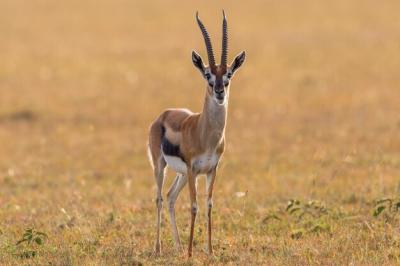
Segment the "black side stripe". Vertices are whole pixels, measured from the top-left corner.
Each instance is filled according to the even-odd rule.
[[[162,126],[162,135],[161,144],[162,150],[165,155],[178,157],[184,162],[185,162],[184,158],[181,153],[179,145],[175,145],[170,142],[165,136],[165,134],[166,130],[164,126]]]

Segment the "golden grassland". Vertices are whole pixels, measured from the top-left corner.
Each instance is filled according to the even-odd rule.
[[[0,4],[0,265],[129,265],[173,264],[294,265],[388,265],[400,263],[400,237],[396,196],[400,191],[400,25],[398,1],[235,1],[222,3],[186,1],[41,1],[3,0]],[[247,60],[232,82],[227,131],[227,147],[216,182],[213,213],[215,256],[209,257],[205,251],[205,223],[203,207],[196,225],[194,256],[191,260],[174,251],[168,215],[165,209],[162,232],[163,255],[157,259],[152,256],[155,233],[155,184],[146,154],[147,129],[152,120],[166,107],[188,107],[195,111],[201,111],[205,85],[190,59],[190,50],[195,49],[205,57],[204,44],[193,16],[197,9],[210,32],[219,55],[222,7],[227,11],[230,30],[230,59],[242,49],[247,50]],[[188,194],[185,188],[177,203],[177,218],[184,246],[187,242],[189,217]],[[25,241],[16,246],[27,228],[34,228],[25,236],[39,237],[38,243]],[[384,201],[375,218],[376,199],[393,198],[392,209]],[[204,182],[199,182],[200,202],[204,199]],[[289,199],[296,199],[292,207],[286,208]],[[171,183],[173,174],[169,172],[166,187]]]

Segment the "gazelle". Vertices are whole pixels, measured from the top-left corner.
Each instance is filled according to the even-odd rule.
[[[177,197],[185,185],[189,183],[191,213],[190,234],[188,248],[188,257],[192,255],[193,238],[194,228],[197,211],[197,187],[196,176],[206,174],[206,207],[208,239],[208,252],[212,255],[211,234],[211,215],[213,190],[218,164],[224,149],[225,135],[224,137],[226,123],[230,81],[235,73],[245,60],[245,51],[237,55],[231,65],[227,66],[228,42],[228,33],[226,16],[223,11],[223,31],[221,61],[220,65],[216,66],[211,41],[208,33],[196,12],[196,19],[202,33],[207,50],[209,66],[205,66],[201,57],[197,52],[192,51],[192,60],[195,67],[199,70],[206,82],[206,89],[204,106],[201,113],[193,113],[186,109],[167,109],[153,122],[150,128],[148,148],[150,160],[152,164],[157,185],[157,195],[156,199],[157,211],[157,225],[155,249],[155,254],[160,254],[161,250],[160,234],[161,214],[163,202],[162,193],[166,165],[177,172],[177,176],[167,194],[170,218],[176,248],[180,249],[180,240],[176,224],[174,207]]]

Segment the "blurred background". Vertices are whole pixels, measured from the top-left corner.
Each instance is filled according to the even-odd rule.
[[[39,246],[35,263],[76,264],[122,263],[130,259],[139,263],[179,263],[173,249],[167,213],[163,229],[165,257],[155,261],[150,256],[155,234],[155,183],[146,153],[148,127],[161,111],[170,107],[186,107],[196,112],[201,111],[206,85],[191,62],[191,50],[196,50],[206,59],[204,43],[195,21],[196,9],[211,35],[216,57],[220,58],[222,7],[226,10],[229,28],[229,61],[242,50],[247,51],[247,60],[232,81],[226,134],[227,146],[215,188],[215,240],[217,259],[211,260],[203,253],[204,231],[197,232],[197,263],[241,263],[245,262],[279,264],[326,263],[333,259],[343,263],[390,263],[399,259],[391,253],[395,243],[386,240],[397,228],[374,227],[370,202],[380,197],[395,195],[400,191],[400,75],[400,25],[398,1],[341,0],[331,1],[263,1],[227,2],[98,0],[94,1],[44,1],[0,0],[0,233],[0,259],[12,265],[21,247],[13,246],[26,227],[36,227],[50,236],[43,248]],[[291,230],[297,226],[284,218],[285,225],[263,225],[261,221],[272,211],[282,211],[288,199],[316,199],[356,219],[350,225],[340,220],[330,224],[330,234],[314,235],[293,241]],[[185,189],[177,203],[178,221],[182,236],[186,241],[188,218],[188,194]],[[371,238],[371,230],[382,230],[382,238]],[[355,243],[356,249],[340,250],[350,241]],[[204,228],[203,218],[199,218],[197,228]],[[171,183],[174,174],[170,171],[166,187]],[[204,196],[204,185],[200,182],[200,197]],[[310,248],[319,244],[319,250]]]

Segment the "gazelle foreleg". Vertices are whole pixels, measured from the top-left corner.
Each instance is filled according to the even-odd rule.
[[[188,257],[192,256],[193,241],[194,235],[194,228],[197,212],[198,207],[197,206],[197,195],[196,180],[196,176],[191,169],[191,167],[188,167],[188,178],[189,188],[191,207],[191,215],[190,234],[188,246]]]
[[[163,203],[162,193],[162,189],[164,181],[164,173],[166,165],[165,161],[161,156],[158,160],[157,165],[155,165],[154,170],[154,175],[156,180],[157,186],[156,207],[157,205],[157,229],[156,233],[155,254],[158,255],[161,253],[160,229],[161,227],[161,215]]]
[[[178,174],[175,179],[170,189],[167,194],[168,204],[169,208],[170,220],[173,232],[175,246],[177,250],[180,250],[181,246],[181,244],[175,218],[175,203],[177,199],[179,194],[187,182],[187,178],[185,175],[179,174]]]
[[[216,173],[216,167],[208,173],[206,177],[206,211],[207,223],[208,239],[207,244],[208,242],[208,249],[209,255],[213,253],[211,241],[212,235],[212,219],[211,219],[213,203],[212,199],[213,189]]]

